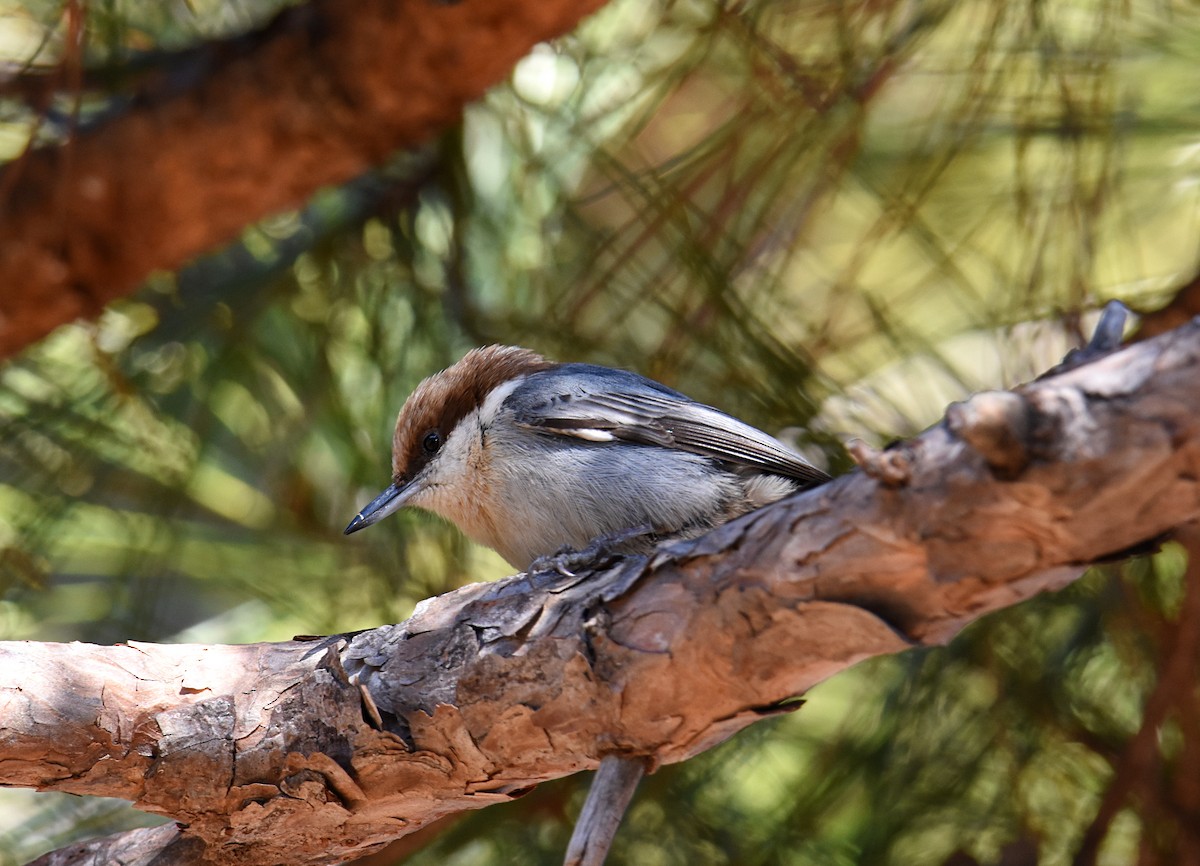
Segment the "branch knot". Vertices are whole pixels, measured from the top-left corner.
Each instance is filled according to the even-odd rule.
[[[948,430],[979,454],[998,478],[1013,479],[1028,465],[1030,458],[1028,442],[1033,422],[1034,412],[1027,400],[1018,393],[991,391],[978,394],[964,402],[952,404],[947,410],[945,422]]]

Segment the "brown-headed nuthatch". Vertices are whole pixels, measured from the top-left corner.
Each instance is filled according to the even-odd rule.
[[[581,363],[555,363],[521,347],[490,346],[471,351],[456,364],[422,381],[400,411],[393,436],[393,483],[357,515],[344,532],[353,533],[410,504],[431,511],[453,522],[470,538],[499,552],[512,566],[526,570],[534,560],[567,548],[579,550],[596,540],[644,526],[648,538],[692,538],[740,514],[828,480],[828,476],[768,434],[638,374]]]
[[[471,351],[457,364],[423,381],[400,409],[393,438],[393,483],[354,518],[344,532],[349,534],[374,523],[406,505],[421,507],[450,520],[472,539],[498,551],[513,566],[527,570],[535,560],[620,535],[622,551],[635,539],[643,550],[656,538],[690,538],[752,509],[828,480],[828,476],[768,435],[728,415],[637,374],[593,365],[554,363],[527,349],[492,346]],[[640,759],[615,753],[604,756],[568,849],[567,865],[594,866],[602,863],[621,816],[645,768]]]

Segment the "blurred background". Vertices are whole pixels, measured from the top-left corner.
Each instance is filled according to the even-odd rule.
[[[147,283],[94,320],[64,326],[0,366],[0,639],[249,642],[358,629],[405,618],[421,598],[509,572],[503,562],[432,517],[408,511],[350,539],[341,528],[388,481],[390,426],[417,381],[487,341],[526,345],[552,357],[633,368],[782,436],[833,473],[847,471],[846,438],[882,445],[936,423],[950,400],[1032,379],[1082,340],[1103,301],[1119,297],[1154,324],[1191,303],[1200,257],[1200,5],[1166,0],[898,0],[754,2],[615,0],[570,35],[536,48],[451,131],[292,211],[246,227],[237,242]],[[1156,864],[1200,862],[1200,710],[1193,657],[1182,689],[1159,674],[1197,618],[1187,615],[1186,551],[1171,542],[1158,553],[1096,569],[1067,590],[985,619],[948,647],[865,663],[815,689],[797,714],[756,725],[714,751],[646,779],[616,842],[610,864]],[[118,72],[148,52],[171,52],[256,29],[283,4],[253,0],[0,1],[0,70],[29,70],[61,63],[70,19],[82,23],[85,66]],[[479,866],[559,863],[587,778],[548,783],[517,802],[437,824],[369,862]],[[153,821],[120,803],[22,791],[0,791],[0,864],[17,864],[69,841]],[[0,85],[0,159],[16,160],[29,145],[63,146],[72,113],[102,118],[129,98],[116,75],[111,89],[81,98],[66,88],[38,107]]]

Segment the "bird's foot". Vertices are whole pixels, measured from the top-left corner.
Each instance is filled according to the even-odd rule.
[[[591,540],[588,545],[580,549],[564,547],[555,553],[539,557],[532,562],[528,569],[530,573],[554,571],[566,577],[574,577],[576,570],[603,566],[630,552],[628,543],[641,539],[651,546],[657,537],[654,528],[646,524],[636,526],[601,535]]]

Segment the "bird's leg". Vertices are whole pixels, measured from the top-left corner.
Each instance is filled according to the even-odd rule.
[[[651,546],[657,538],[654,528],[647,524],[642,524],[602,535],[591,540],[586,547],[579,549],[564,547],[555,553],[537,558],[529,565],[528,572],[535,573],[554,570],[567,577],[575,577],[574,570],[586,567],[596,567],[606,564],[615,558],[630,552],[622,549],[632,541],[643,539]]]

